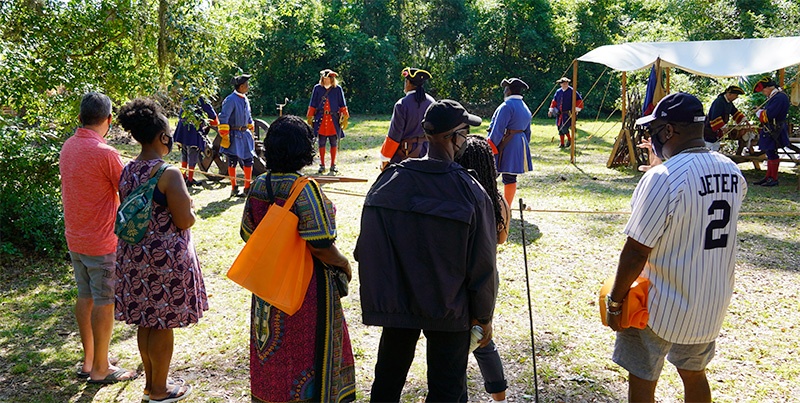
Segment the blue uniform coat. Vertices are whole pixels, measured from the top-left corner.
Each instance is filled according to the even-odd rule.
[[[759,139],[758,143],[760,150],[765,151],[776,150],[789,144],[787,117],[790,104],[789,98],[783,91],[779,91],[770,97],[765,106],[759,118],[763,125],[759,133]],[[769,134],[770,130],[778,130],[777,141]]]
[[[233,155],[241,159],[253,158],[255,155],[254,146],[255,148],[253,133],[249,130],[234,130],[254,124],[253,123],[249,101],[246,96],[240,95],[235,92],[226,97],[223,102],[221,112],[219,115],[220,125],[230,125],[230,147],[220,149],[221,154]]]
[[[309,106],[315,108],[313,122],[314,135],[318,135],[319,128],[324,114],[325,96],[330,102],[330,111],[332,120],[337,133],[340,138],[344,137],[344,133],[339,121],[340,117],[340,108],[346,107],[346,103],[343,91],[340,86],[331,87],[329,91],[325,89],[322,85],[316,84],[313,89],[310,101]]]
[[[181,110],[180,114],[181,118],[176,127],[174,135],[174,141],[181,144],[185,147],[189,147],[196,146],[201,152],[205,150],[205,142],[201,133],[201,129],[186,121],[183,117],[185,111]],[[193,111],[199,120],[203,119],[202,115],[204,114],[213,121],[217,119],[217,114],[213,107],[204,100],[200,100]]]
[[[418,103],[415,99],[415,91],[410,91],[407,95],[399,100],[395,103],[391,120],[387,136],[381,151],[384,160],[390,160],[392,164],[403,160],[402,155],[396,153],[402,141],[418,137],[424,137],[424,132],[422,128],[421,123],[427,109],[436,100],[426,92],[424,101]],[[416,147],[422,147],[419,157],[427,155],[428,145],[427,141],[422,141],[413,145]]]
[[[497,152],[497,173],[519,174],[532,170],[532,164],[531,155],[529,146],[531,133],[530,124],[532,114],[520,95],[511,95],[495,110],[490,124],[488,138],[493,150]],[[512,134],[502,152],[497,149],[501,142],[506,130],[523,130],[519,133]]]

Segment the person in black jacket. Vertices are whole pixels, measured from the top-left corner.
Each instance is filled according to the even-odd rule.
[[[359,266],[362,319],[365,325],[383,326],[370,401],[399,401],[420,332],[424,332],[427,341],[428,401],[467,402],[466,372],[471,326],[480,325],[484,335],[480,342],[483,347],[491,340],[492,328],[491,324],[497,291],[498,277],[495,264],[497,233],[492,201],[474,178],[453,159],[464,150],[469,127],[481,125],[481,118],[468,113],[457,101],[443,100],[431,104],[421,124],[431,147],[426,158],[412,158],[387,166],[368,192],[362,213],[361,230],[354,254]]]

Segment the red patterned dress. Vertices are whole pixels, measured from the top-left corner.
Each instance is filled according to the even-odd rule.
[[[185,327],[198,321],[208,307],[207,298],[203,279],[190,231],[177,228],[173,222],[168,207],[158,202],[158,198],[154,197],[152,215],[146,235],[138,244],[132,245],[120,239],[117,246],[115,319],[142,327],[161,329]],[[144,161],[133,160],[124,167],[120,181],[120,195],[122,200],[142,183],[149,179],[151,171],[162,159]]]
[[[251,393],[254,401],[277,402],[300,401],[327,402],[347,402],[355,400],[355,374],[353,354],[339,295],[330,271],[325,269],[323,264],[315,258],[313,275],[301,308],[291,317],[253,294],[252,298],[250,359]],[[300,236],[316,248],[329,247],[335,239],[335,208],[320,190],[315,182],[309,182],[298,196],[291,210],[299,218],[298,227]],[[269,199],[267,186],[272,186],[276,203],[283,205],[295,180],[300,176],[295,173],[272,173],[268,183],[266,173],[256,179],[246,200],[241,229],[242,238],[247,241],[273,201]]]

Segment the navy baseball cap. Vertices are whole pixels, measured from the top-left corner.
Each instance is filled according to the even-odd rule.
[[[645,125],[657,119],[660,119],[671,122],[696,123],[705,121],[705,116],[702,103],[694,96],[688,93],[682,92],[676,92],[668,95],[661,99],[654,109],[652,114],[637,119],[635,125]]]
[[[461,104],[453,100],[445,99],[432,103],[428,108],[422,122],[422,126],[426,134],[433,135],[447,132],[452,129],[462,124],[467,124],[473,126],[479,126],[482,122],[481,118],[475,115],[469,114]]]

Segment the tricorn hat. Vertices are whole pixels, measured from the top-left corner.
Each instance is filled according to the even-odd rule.
[[[331,77],[337,77],[338,75],[338,73],[330,69],[325,69],[320,71],[320,76],[324,78]]]
[[[232,78],[231,83],[231,85],[235,88],[236,88],[245,83],[253,76],[250,74],[242,74],[236,76]]]
[[[428,71],[421,69],[409,67],[406,67],[402,70],[401,75],[411,82],[414,86],[419,86],[432,77]]]
[[[755,85],[753,89],[753,93],[758,93],[762,91],[765,87],[777,87],[777,83],[771,78],[766,76],[760,79]]]
[[[743,95],[745,92],[743,89],[738,86],[734,85],[730,85],[732,86],[727,87],[725,91],[725,93],[730,93],[739,95]]]
[[[517,91],[526,90],[530,88],[525,82],[518,78],[506,78],[501,81],[501,87],[510,87],[512,91]]]
[[[555,82],[557,84],[559,84],[563,82],[571,83],[571,80],[569,78],[565,77],[562,77]]]

